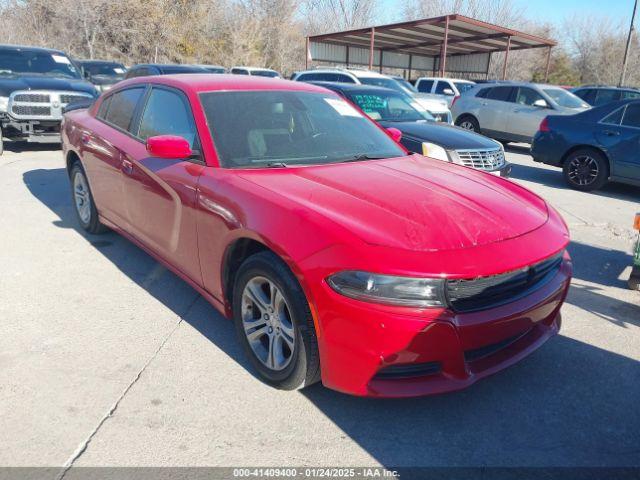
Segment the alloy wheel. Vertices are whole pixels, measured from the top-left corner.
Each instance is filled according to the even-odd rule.
[[[85,224],[89,224],[91,217],[91,199],[86,179],[84,175],[80,172],[76,172],[74,176],[73,184],[74,198],[77,211],[81,221]]]
[[[467,130],[474,131],[475,129],[475,128],[472,122],[468,121],[464,121],[460,123],[460,127]]]
[[[295,329],[291,315],[291,310],[280,290],[272,281],[264,277],[256,276],[247,282],[242,294],[241,312],[243,329],[249,344],[253,352],[263,365],[272,370],[277,371],[285,369],[290,363],[294,355],[296,342]]]
[[[575,184],[581,186],[587,186],[593,183],[597,179],[600,169],[597,161],[592,157],[588,155],[580,155],[573,158],[570,162],[567,174],[570,180]]]

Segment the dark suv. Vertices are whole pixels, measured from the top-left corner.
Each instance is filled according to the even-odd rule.
[[[3,147],[2,138],[43,143],[51,142],[56,143],[60,141],[59,133],[63,110],[68,104],[80,101],[91,101],[98,95],[94,86],[82,78],[79,68],[62,51],[39,48],[8,45],[0,45],[0,155]]]
[[[625,100],[640,99],[640,90],[629,88],[623,88],[608,86],[587,85],[570,90],[576,95],[592,106],[598,106],[621,100]]]

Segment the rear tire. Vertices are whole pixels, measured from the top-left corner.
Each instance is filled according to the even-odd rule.
[[[609,167],[606,159],[603,154],[594,149],[586,148],[574,151],[567,157],[563,165],[563,174],[566,182],[571,188],[582,191],[593,191],[601,188],[608,182],[609,172]]]
[[[476,133],[480,133],[480,128],[478,120],[474,117],[469,115],[464,115],[456,120],[456,125],[466,130],[472,131]]]
[[[99,220],[98,212],[90,189],[88,180],[82,166],[76,162],[71,169],[70,176],[71,190],[72,200],[74,205],[77,218],[82,228],[89,233],[94,234],[105,233],[108,229]]]
[[[4,146],[3,135],[2,128],[0,126],[0,157],[3,153],[3,144]]]
[[[243,262],[237,273],[233,293],[233,316],[238,338],[258,376],[269,385],[285,390],[301,389],[320,380],[320,363],[315,328],[308,302],[300,285],[286,264],[272,252],[264,251],[253,255]]]

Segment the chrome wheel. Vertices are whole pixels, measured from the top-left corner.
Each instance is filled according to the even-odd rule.
[[[578,186],[587,186],[593,183],[597,179],[600,172],[600,168],[596,159],[588,155],[580,155],[575,157],[570,161],[567,173],[569,180]]]
[[[467,130],[474,131],[475,129],[474,124],[471,122],[467,120],[466,121],[462,121],[460,124],[460,127]]]
[[[258,276],[252,278],[246,285],[242,293],[241,310],[243,329],[251,349],[260,362],[268,368],[277,371],[285,369],[291,362],[295,349],[295,329],[291,315],[291,310],[281,292],[275,284],[265,277]]]
[[[74,197],[77,212],[80,219],[84,224],[89,224],[91,217],[91,199],[87,182],[83,173],[79,171],[75,173],[73,181]]]

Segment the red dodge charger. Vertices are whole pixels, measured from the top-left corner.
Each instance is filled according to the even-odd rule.
[[[68,112],[63,123],[63,148],[79,223],[87,232],[98,233],[109,227],[131,240],[183,278],[235,324],[239,339],[255,370],[268,384],[285,389],[300,388],[320,380],[328,387],[355,395],[397,397],[439,393],[463,388],[522,359],[559,331],[561,307],[570,282],[571,262],[565,249],[569,240],[567,227],[557,212],[536,195],[511,181],[411,153],[394,141],[398,132],[385,131],[335,94],[318,86],[282,80],[213,75],[177,75],[137,78],[121,82],[88,109]]]

